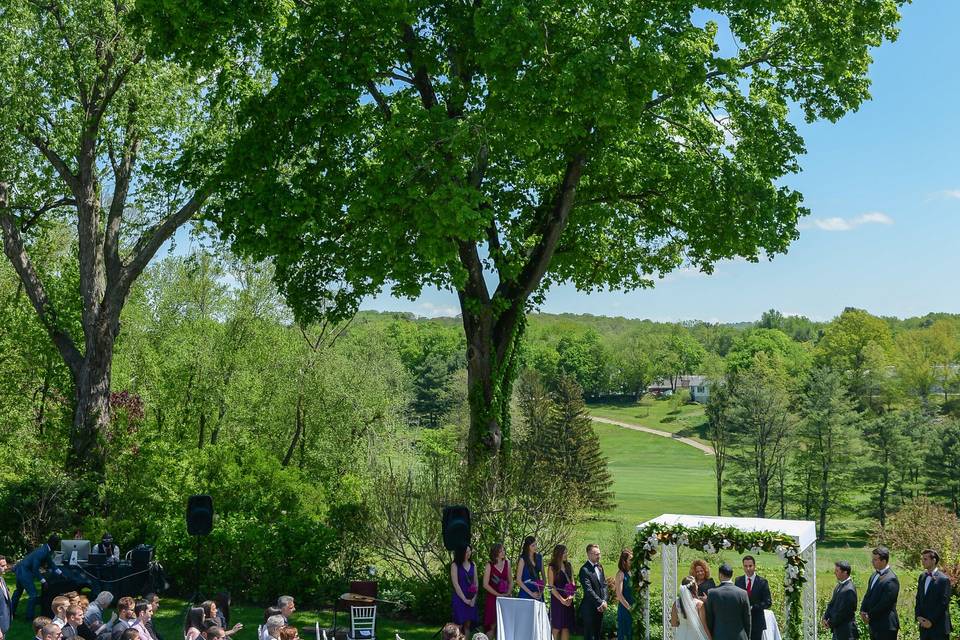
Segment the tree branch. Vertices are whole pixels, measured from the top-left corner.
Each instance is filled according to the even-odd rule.
[[[82,107],[87,110],[89,104],[89,94],[80,71],[80,66],[78,54],[75,47],[68,34],[59,1],[55,0],[46,8],[52,12],[62,39],[71,59],[71,65],[73,68],[74,78],[77,85]]]
[[[28,134],[21,124],[17,131],[22,135],[41,152],[54,168],[71,190],[77,199],[81,198],[80,182],[78,176],[72,172],[70,168],[62,158],[51,148],[47,142],[38,136],[34,135]]]
[[[734,70],[739,71],[745,70],[769,61],[771,57],[772,42],[763,55],[744,62],[736,66]],[[646,103],[645,108],[647,110],[651,109],[661,104],[675,95],[673,92],[665,92]],[[731,72],[717,69],[707,73],[704,78],[705,82],[711,79],[731,74]]]
[[[0,227],[3,237],[4,252],[17,273],[41,323],[56,346],[75,379],[79,376],[83,358],[70,336],[59,324],[56,311],[49,299],[45,289],[26,251],[19,231],[8,206],[8,186],[4,183],[0,183]]]
[[[46,202],[38,208],[34,210],[30,207],[10,205],[9,209],[33,210],[32,216],[20,224],[20,229],[21,233],[28,231],[45,213],[58,208],[68,206],[75,206],[76,200],[69,198],[63,198]]]
[[[418,37],[410,24],[401,24],[404,49],[408,60],[414,73],[413,84],[417,89],[420,95],[422,103],[425,109],[430,109],[439,104],[425,65],[416,62],[416,46],[418,42]]]
[[[164,218],[143,233],[134,247],[130,261],[121,270],[118,287],[122,295],[126,295],[130,287],[159,249],[176,231],[179,227],[196,215],[206,202],[212,193],[210,186],[205,186],[194,193],[193,197],[176,212]]]
[[[129,108],[129,118],[125,135],[125,147],[123,156],[118,164],[114,165],[114,189],[104,233],[103,252],[107,270],[107,277],[109,282],[114,282],[119,278],[122,268],[120,256],[120,228],[132,178],[133,168],[139,149],[140,141],[133,123],[133,115],[136,109],[135,103],[131,101]]]
[[[373,81],[368,81],[367,86],[368,91],[370,92],[384,116],[386,121],[390,121],[392,117],[392,112],[383,94],[377,87]]]
[[[566,169],[554,202],[542,223],[541,240],[532,248],[526,263],[515,281],[501,282],[494,297],[501,297],[511,301],[525,301],[539,285],[548,268],[575,201],[576,191],[587,159],[583,153],[578,153],[567,162]]]

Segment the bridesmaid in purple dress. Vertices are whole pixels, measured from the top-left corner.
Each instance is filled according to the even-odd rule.
[[[471,625],[477,623],[477,609],[476,605],[478,590],[478,584],[475,565],[471,560],[472,548],[468,546],[462,549],[455,550],[454,560],[450,567],[450,578],[453,589],[452,604],[453,622],[460,626],[465,635],[469,636]]]
[[[572,578],[572,568],[567,556],[567,549],[565,545],[556,545],[548,569],[548,580],[551,587],[550,614],[553,640],[569,640],[574,621],[573,597],[576,585]]]

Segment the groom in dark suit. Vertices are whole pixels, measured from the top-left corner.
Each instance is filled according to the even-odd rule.
[[[921,640],[947,640],[952,629],[949,609],[952,592],[949,578],[938,569],[940,558],[939,553],[931,549],[924,549],[921,555],[921,560],[924,570],[919,577],[915,607],[915,614],[919,627],[919,633]]]
[[[762,576],[756,575],[756,563],[753,556],[748,555],[743,558],[742,562],[745,576],[736,577],[735,586],[747,591],[751,613],[751,640],[762,640],[764,630],[766,629],[765,610],[770,608],[772,604],[772,598],[768,583]]]
[[[850,563],[843,561],[836,561],[834,572],[838,582],[834,590],[830,601],[823,616],[823,625],[831,629],[833,640],[855,640],[860,637],[856,621],[857,592],[850,577],[851,571]]]
[[[889,550],[881,545],[872,551],[872,562],[875,572],[869,579],[866,592],[861,603],[860,612],[861,618],[868,624],[871,640],[896,640],[899,628],[899,621],[896,608],[900,585],[897,577],[889,566]]]
[[[605,576],[600,561],[601,555],[599,546],[595,544],[589,544],[586,548],[588,561],[581,567],[579,574],[579,581],[583,590],[583,597],[580,607],[580,611],[584,626],[584,640],[600,640],[601,636],[603,615],[608,605],[607,600],[607,586]]]
[[[720,585],[711,590],[705,603],[707,624],[712,640],[751,640],[751,623],[750,602],[746,591],[735,586],[731,580],[733,572],[729,565],[723,563],[719,568]]]

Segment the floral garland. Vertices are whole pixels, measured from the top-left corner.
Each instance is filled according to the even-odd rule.
[[[793,538],[778,532],[745,532],[733,527],[709,525],[693,528],[677,525],[651,523],[638,530],[635,538],[632,583],[640,602],[646,602],[649,597],[651,561],[662,543],[701,549],[708,554],[713,554],[721,549],[744,553],[774,552],[785,563],[784,586],[788,615],[784,637],[788,640],[802,640],[802,586],[806,582],[805,569],[806,562]],[[634,616],[639,638],[647,638],[647,633],[641,607],[636,607]]]

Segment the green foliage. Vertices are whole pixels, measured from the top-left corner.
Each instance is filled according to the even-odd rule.
[[[801,380],[810,366],[811,360],[809,351],[802,345],[792,340],[783,332],[777,329],[758,328],[750,330],[737,337],[726,357],[726,367],[728,372],[735,375],[753,366],[755,356],[761,352],[768,357],[772,365],[782,370],[795,380]]]
[[[844,500],[854,487],[854,460],[859,453],[857,423],[858,419],[843,376],[829,370],[817,369],[812,372],[800,405],[801,419],[797,427],[795,447],[798,451],[795,461],[798,469],[809,471],[809,482],[805,488],[807,494],[816,496],[815,512],[819,523],[819,539],[825,539],[828,513],[850,506]],[[811,509],[807,508],[806,517],[810,517]]]

